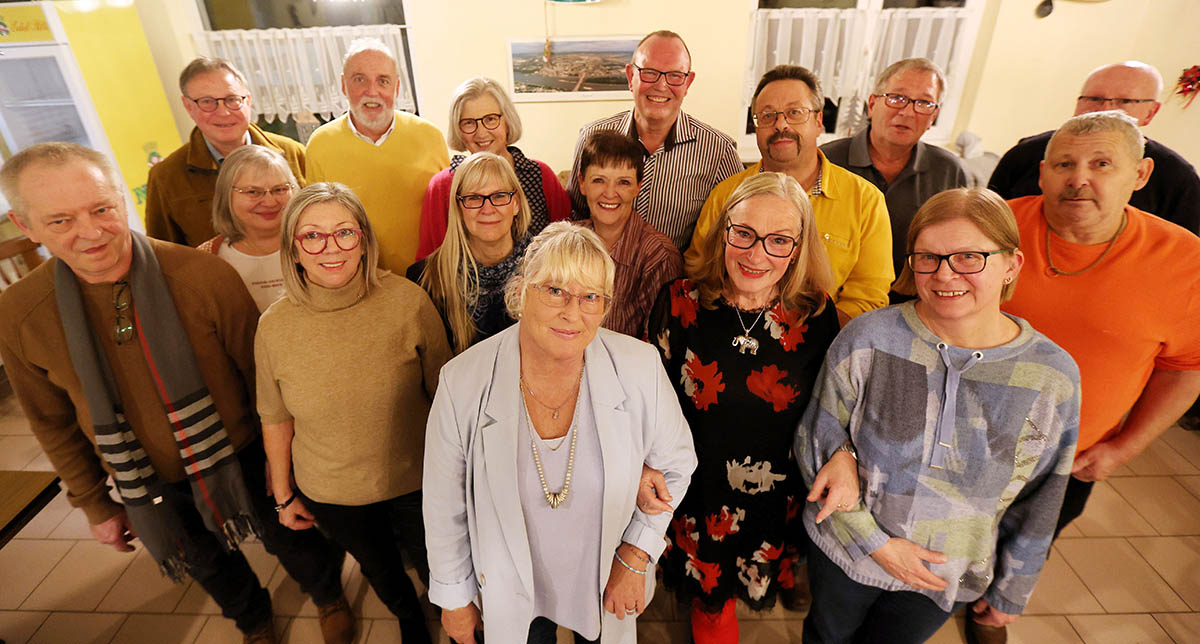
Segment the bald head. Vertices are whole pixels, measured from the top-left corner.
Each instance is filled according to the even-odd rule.
[[[1135,118],[1140,126],[1148,125],[1162,104],[1157,100],[1163,89],[1163,78],[1155,67],[1138,61],[1127,61],[1102,66],[1092,71],[1085,81],[1077,101],[1075,115],[1117,108]]]

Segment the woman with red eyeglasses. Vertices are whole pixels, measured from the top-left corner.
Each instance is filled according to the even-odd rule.
[[[439,316],[425,292],[408,280],[378,269],[379,246],[361,203],[349,189],[338,183],[316,183],[299,191],[283,213],[281,256],[285,296],[263,312],[256,337],[257,401],[280,523],[297,531],[317,526],[355,557],[377,595],[399,620],[404,642],[431,642],[413,584],[405,573],[398,543],[404,546],[423,580],[429,578],[421,514],[421,483],[425,425],[441,366],[451,356]]]

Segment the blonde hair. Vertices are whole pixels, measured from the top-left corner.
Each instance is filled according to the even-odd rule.
[[[916,239],[925,228],[946,221],[960,218],[970,221],[990,240],[998,245],[1001,249],[1012,250],[1019,248],[1020,242],[1018,227],[1010,207],[997,193],[985,188],[956,188],[943,191],[929,198],[918,210],[910,224],[906,237],[906,256],[913,252]],[[893,285],[892,290],[907,295],[916,295],[915,274],[905,260],[899,277]],[[1017,276],[1002,287],[1000,298],[1002,303],[1010,299],[1017,286]]]
[[[479,293],[478,263],[470,249],[469,238],[458,197],[462,194],[492,181],[505,185],[516,193],[518,209],[513,219],[511,233],[514,244],[525,237],[530,225],[531,213],[528,202],[512,167],[502,158],[490,152],[480,152],[471,155],[454,171],[447,213],[447,229],[443,244],[429,255],[420,278],[420,285],[428,291],[433,302],[445,316],[451,331],[451,344],[457,354],[470,346],[478,332],[469,310],[476,303]]]
[[[522,134],[522,126],[520,117],[512,101],[502,86],[494,80],[483,77],[475,77],[466,80],[455,89],[451,105],[449,125],[446,136],[448,146],[454,150],[468,150],[459,127],[459,123],[465,103],[485,95],[490,96],[496,100],[507,131],[505,146],[513,144],[519,140]]]
[[[506,285],[505,300],[508,311],[514,319],[519,319],[523,312],[527,287],[533,284],[551,283],[562,286],[574,282],[612,297],[615,266],[602,240],[590,229],[567,222],[556,222],[549,225],[531,241],[517,269]]]
[[[232,210],[232,195],[234,184],[245,169],[274,169],[290,186],[296,187],[297,182],[284,157],[277,151],[259,145],[246,145],[238,148],[229,155],[222,164],[216,182],[212,214],[212,224],[214,231],[223,236],[230,242],[238,242],[246,236],[239,220]]]
[[[716,300],[732,287],[725,264],[726,236],[731,212],[754,197],[764,195],[777,196],[793,207],[799,232],[793,257],[778,283],[779,295],[784,307],[796,311],[805,316],[818,314],[823,310],[834,282],[827,254],[818,237],[812,207],[804,190],[796,180],[784,173],[764,172],[748,178],[730,195],[714,225],[701,242],[698,256],[686,262],[686,274],[698,284],[701,303],[705,308],[714,309]]]
[[[299,191],[288,204],[284,211],[281,223],[281,238],[280,257],[286,298],[293,303],[308,307],[312,305],[309,284],[299,260],[299,254],[304,252],[295,238],[301,217],[309,207],[319,204],[332,202],[345,208],[353,217],[363,236],[360,245],[364,251],[361,256],[359,270],[364,276],[360,298],[368,296],[371,288],[379,287],[379,251],[378,242],[361,202],[351,189],[341,183],[319,182],[307,186]]]

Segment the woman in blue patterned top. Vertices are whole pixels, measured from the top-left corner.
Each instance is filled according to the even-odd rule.
[[[917,213],[907,235],[907,263],[895,288],[917,294],[920,299],[862,315],[849,323],[828,350],[826,362],[796,436],[795,451],[807,481],[837,451],[857,450],[864,499],[818,526],[815,507],[805,508],[804,522],[813,542],[808,559],[813,604],[804,626],[803,642],[924,642],[960,607],[970,602],[977,623],[997,627],[1011,623],[1025,606],[1047,555],[1075,452],[1080,402],[1078,369],[1069,355],[1022,319],[1000,313],[1000,304],[1012,294],[1023,261],[1016,224],[1007,203],[985,189],[953,189],[934,195]]]

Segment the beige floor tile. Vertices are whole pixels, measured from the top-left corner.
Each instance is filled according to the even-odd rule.
[[[1182,644],[1200,642],[1200,613],[1160,613],[1153,616],[1159,624],[1177,643]]]
[[[736,605],[736,616],[741,621],[800,619],[807,615],[807,611],[800,613],[795,613],[784,608],[781,601],[777,601],[775,605],[770,609],[765,611],[755,611],[739,600]]]
[[[649,605],[638,620],[655,621],[674,621],[677,617],[677,603],[674,594],[667,590],[663,584],[659,583],[656,587],[654,596]],[[678,614],[684,614],[682,611]]]
[[[1060,533],[1059,538],[1076,538],[1085,536],[1079,529],[1074,521],[1073,523],[1067,525]]]
[[[1024,612],[1025,615],[1053,615],[1099,613],[1103,612],[1102,607],[1087,589],[1083,582],[1067,563],[1061,553],[1053,552],[1047,560],[1030,599]],[[1060,539],[1059,544],[1065,543]]]
[[[217,615],[208,618],[193,644],[235,644],[242,641],[242,634],[238,631],[234,622],[221,616]],[[282,639],[287,630],[290,620],[289,618],[275,618],[275,629],[278,638]]]
[[[1105,610],[1111,613],[1124,613],[1158,611],[1187,611],[1187,605],[1125,539],[1091,539],[1064,540],[1055,546]]]
[[[55,468],[46,455],[42,452],[22,469],[25,471],[37,471],[54,472]]]
[[[284,638],[281,640],[282,644],[323,644],[319,621],[316,617],[300,617],[292,620]],[[354,640],[355,644],[362,644],[366,642],[371,623],[368,621],[358,620],[358,634]]]
[[[267,589],[271,593],[273,606],[277,615],[316,617],[318,613],[315,603],[301,591],[297,582],[291,578],[283,566],[279,565],[275,570],[267,585]],[[341,579],[344,590],[348,588],[354,573],[357,569],[357,564],[352,557],[347,556],[344,561]]]
[[[1162,535],[1200,535],[1200,500],[1193,496],[1173,478],[1168,476],[1140,476],[1135,478],[1118,479],[1111,482],[1112,487],[1123,497]]]
[[[378,597],[362,575],[357,569],[355,573],[359,581],[357,585],[356,592],[348,597],[355,613],[365,619],[388,619],[394,617]]]
[[[1086,644],[1175,644],[1172,640],[1150,615],[1142,614],[1072,616],[1067,618]]]
[[[11,435],[9,436],[0,436],[0,470],[21,470],[38,456],[42,454],[42,449],[36,438],[30,435]]]
[[[208,618],[202,615],[185,615],[133,614],[123,623],[111,644],[192,644],[196,639],[203,628]]]
[[[1135,474],[1141,476],[1184,475],[1193,475],[1200,474],[1200,468],[1192,463],[1163,440],[1156,440],[1137,457],[1127,464],[1128,468]]]
[[[1171,586],[1182,599],[1187,602],[1192,610],[1200,610],[1200,537],[1158,537],[1130,538],[1129,542]]]
[[[110,642],[127,616],[119,613],[97,613],[53,612],[30,640],[30,644],[106,644]]]
[[[20,606],[43,580],[66,555],[74,544],[70,542],[49,542],[38,540],[13,540],[0,551],[0,609],[13,610]]]
[[[53,539],[79,540],[90,541],[95,540],[83,510],[73,508],[51,532],[46,538]]]
[[[48,537],[52,532],[72,510],[64,492],[60,492],[14,537],[18,539],[43,539]]]
[[[0,639],[10,644],[25,644],[33,635],[48,617],[49,612],[15,611],[0,610]]]
[[[1192,494],[1198,498],[1200,498],[1200,476],[1175,476],[1176,480],[1184,487],[1189,490]]]
[[[192,583],[186,591],[173,612],[183,614],[200,614],[219,615],[221,611],[215,602],[199,584]],[[279,564],[277,559],[268,553],[260,543],[244,543],[239,547],[247,559],[260,582],[265,586],[271,578]]]
[[[402,644],[399,625],[395,619],[364,620],[369,628],[364,644]],[[440,628],[440,624],[436,620],[428,623],[433,641],[437,644],[453,644],[447,634]],[[646,641],[657,641],[655,640],[642,640]]]
[[[1062,616],[1021,616],[1008,629],[1008,644],[1083,644],[1083,641],[1075,631],[1066,617]]]
[[[739,625],[739,644],[777,644],[781,642],[800,642],[802,633],[802,622],[794,620],[782,620],[762,619],[764,620],[742,621]],[[684,639],[675,641],[688,641]]]
[[[1135,476],[1136,474],[1126,465],[1122,465],[1115,469],[1109,476],[1114,477]]]
[[[124,553],[94,541],[78,541],[22,604],[21,608],[28,610],[64,610],[87,611],[95,610],[100,602],[134,558],[134,553]]]
[[[100,603],[96,610],[107,612],[168,613],[173,611],[188,588],[193,582],[189,579],[179,584],[173,582],[162,574],[157,563],[145,548],[141,548],[132,562]]]
[[[1185,430],[1177,426],[1171,426],[1159,439],[1165,442],[1195,466],[1200,468],[1200,432]]]
[[[32,436],[32,432],[29,426],[28,420],[22,415],[6,414],[0,418],[0,436]]]
[[[1141,536],[1158,536],[1157,532],[1112,486],[1113,482],[1126,479],[1114,479],[1095,484],[1089,498],[1084,513],[1072,523],[1084,536],[1093,537]]]

